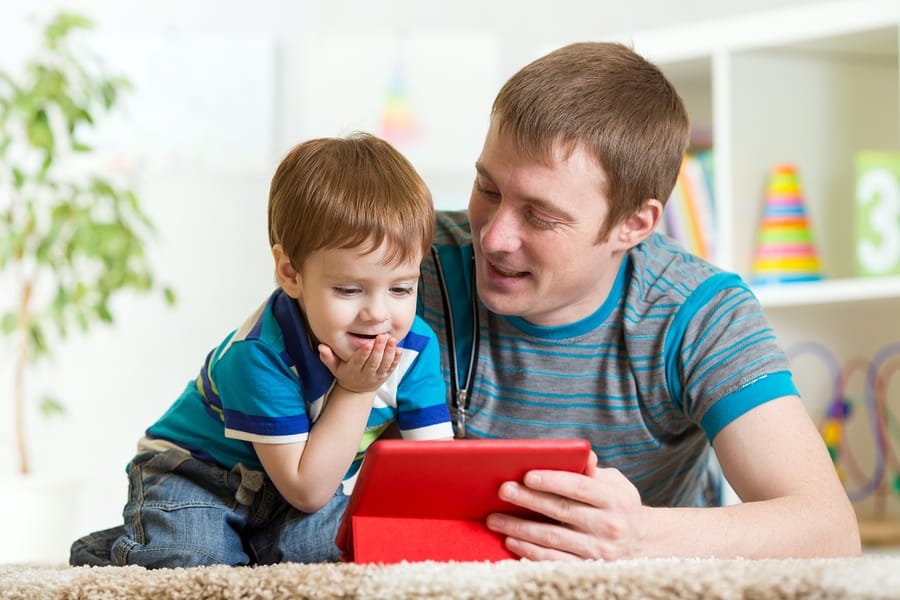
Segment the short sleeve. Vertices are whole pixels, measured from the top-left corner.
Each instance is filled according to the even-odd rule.
[[[274,349],[259,340],[245,340],[233,343],[214,365],[212,374],[222,406],[226,437],[252,442],[273,443],[290,443],[307,439],[310,425],[299,379]]]

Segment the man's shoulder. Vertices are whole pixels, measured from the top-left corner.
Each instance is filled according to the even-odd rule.
[[[434,242],[435,246],[468,246],[471,242],[471,233],[467,211],[436,211],[436,224]]]
[[[648,239],[632,249],[629,254],[632,270],[629,283],[631,292],[645,302],[653,303],[670,301],[675,302],[684,301],[700,289],[731,287],[745,287],[746,285],[736,274],[730,273],[687,251],[675,241],[655,232]]]
[[[433,252],[424,258],[421,269],[423,277],[420,283],[420,297],[435,310],[440,310],[441,297],[440,293],[442,288],[447,288],[450,303],[462,302],[468,305],[468,298],[472,291],[473,250],[467,213],[463,211],[437,211],[436,228],[433,245]]]

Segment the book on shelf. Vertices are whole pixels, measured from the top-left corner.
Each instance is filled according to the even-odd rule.
[[[673,238],[693,254],[710,261],[715,260],[714,199],[712,181],[712,153],[708,149],[686,154],[682,163],[675,186],[664,210],[661,232]]]

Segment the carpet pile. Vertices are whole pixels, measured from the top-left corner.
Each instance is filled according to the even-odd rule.
[[[605,598],[900,598],[900,556],[867,555],[850,559],[723,560],[713,559],[644,559],[607,563],[592,561],[565,563],[513,561],[494,563],[406,563],[391,565],[321,564],[286,564],[256,567],[230,567],[222,566],[151,570],[138,567],[104,567],[0,566],[0,599],[39,598],[79,599],[84,598],[171,599],[220,598],[263,599],[304,598],[481,598],[501,599],[556,598],[588,599]]]

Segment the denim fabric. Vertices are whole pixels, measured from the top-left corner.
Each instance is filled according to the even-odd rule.
[[[90,534],[76,541],[71,548],[70,561],[71,565],[141,565],[149,568],[186,567],[216,564],[237,565],[337,561],[341,554],[333,542],[348,498],[339,490],[326,506],[314,513],[304,513],[290,506],[262,473],[249,470],[240,465],[230,470],[198,460],[177,449],[164,452],[148,452],[136,456],[129,467],[129,500],[123,512],[124,525]]]

